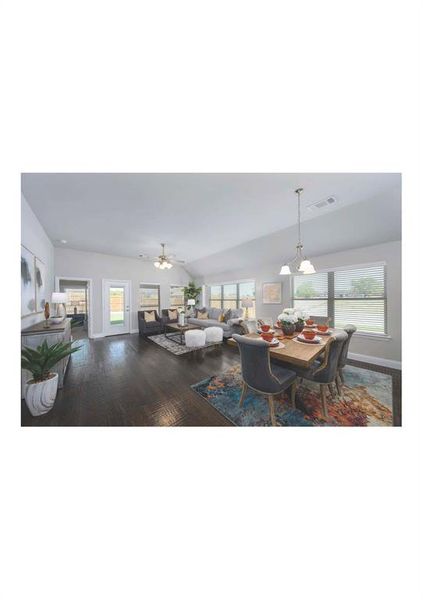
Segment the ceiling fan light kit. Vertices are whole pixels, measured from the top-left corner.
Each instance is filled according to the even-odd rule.
[[[301,239],[301,222],[300,199],[301,193],[303,192],[303,188],[298,188],[295,192],[297,195],[297,204],[298,226],[298,242],[296,248],[296,254],[293,259],[283,264],[280,271],[280,275],[288,275],[293,272],[297,272],[305,274],[314,274],[316,271],[312,263],[307,257],[303,255],[303,245]]]

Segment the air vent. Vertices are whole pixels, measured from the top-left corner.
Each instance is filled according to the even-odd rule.
[[[308,210],[313,211],[317,210],[321,210],[329,208],[338,202],[337,201],[334,197],[331,196],[323,200],[320,200],[314,203],[307,206]]]

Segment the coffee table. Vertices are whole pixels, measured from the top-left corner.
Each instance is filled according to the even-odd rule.
[[[171,340],[180,345],[185,345],[185,332],[189,330],[200,329],[202,328],[196,325],[188,324],[182,326],[176,323],[169,323],[165,325],[165,337]]]

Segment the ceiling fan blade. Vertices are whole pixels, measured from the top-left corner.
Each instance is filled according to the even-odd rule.
[[[173,259],[169,261],[172,263],[183,264],[185,264],[186,261],[182,260],[179,260]]]

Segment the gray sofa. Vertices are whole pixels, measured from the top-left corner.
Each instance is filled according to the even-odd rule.
[[[207,311],[208,315],[208,319],[200,319],[193,316],[186,319],[188,323],[202,328],[203,329],[210,327],[220,327],[223,331],[223,338],[230,338],[234,333],[243,334],[244,332],[241,325],[243,312],[243,309],[222,309],[209,307],[205,307],[202,309],[196,309],[202,312]],[[219,319],[222,314],[225,314],[225,322],[220,322]],[[230,314],[226,313],[230,310]]]

